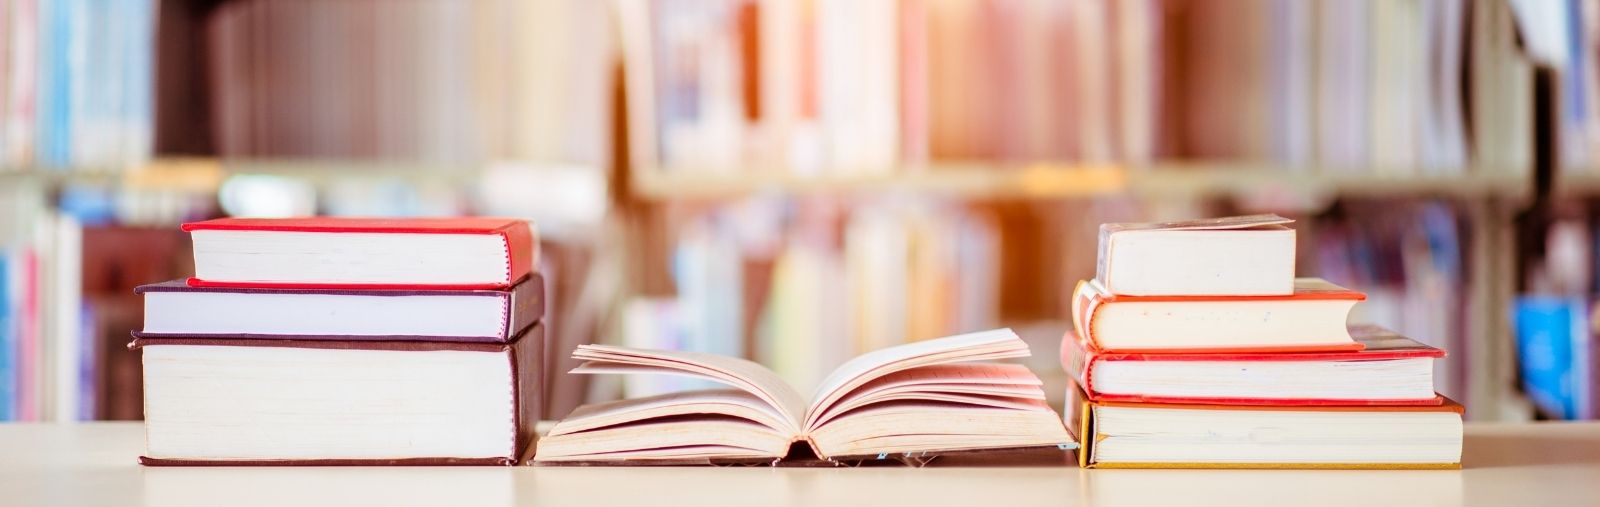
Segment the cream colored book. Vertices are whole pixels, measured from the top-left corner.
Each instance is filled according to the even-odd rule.
[[[1040,379],[1022,365],[984,362],[1029,356],[1028,346],[1007,328],[906,344],[865,354],[843,364],[823,381],[809,401],[770,370],[747,360],[715,355],[594,345],[579,346],[572,357],[587,361],[572,372],[584,374],[664,374],[696,377],[724,384],[730,388],[676,393],[583,406],[558,423],[537,445],[536,464],[678,464],[783,461],[795,446],[804,446],[822,460],[923,459],[947,453],[1047,447],[1064,450],[1077,448],[1061,421],[1045,403]]]

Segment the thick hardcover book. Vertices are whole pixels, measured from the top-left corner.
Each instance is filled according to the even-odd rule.
[[[196,338],[138,338],[128,346],[144,355],[146,454],[140,457],[141,464],[170,466],[227,465],[514,465],[531,452],[542,401],[540,378],[544,367],[545,327],[537,323],[509,343],[456,343],[417,341],[347,341]]]
[[[1027,346],[1010,330],[1003,329],[919,342],[878,350],[845,363],[826,379],[809,401],[765,367],[741,359],[700,353],[663,351],[604,346],[581,346],[573,356],[587,361],[573,373],[686,375],[724,384],[730,388],[683,392],[583,406],[555,426],[541,441],[535,463],[543,465],[646,465],[782,463],[810,455],[832,465],[893,461],[914,463],[953,453],[1054,449],[1057,453],[1075,448],[1059,418],[1045,404],[1040,380],[1023,365],[973,362],[1028,356]]]
[[[1162,353],[1108,352],[1070,333],[1064,336],[1061,354],[1063,367],[1093,401],[1259,405],[1440,405],[1444,400],[1433,391],[1433,362],[1445,356],[1445,351],[1415,341],[1378,326],[1360,325],[1349,328],[1353,338],[1365,348],[1359,351]]]
[[[505,343],[542,318],[545,304],[543,278],[535,272],[512,287],[498,290],[288,289],[212,287],[193,287],[180,280],[137,287],[136,293],[144,295],[144,329],[133,333],[136,338],[181,337],[370,341],[428,341]]]
[[[1099,349],[1109,351],[1240,351],[1244,352],[1360,350],[1361,345],[1349,336],[1346,324],[1349,312],[1365,295],[1316,278],[1294,279],[1294,294],[1284,296],[1130,296],[1113,294],[1095,280],[1078,283],[1072,305],[1075,332]]]
[[[1401,406],[1270,406],[1134,403],[1089,400],[1077,385],[1068,388],[1065,418],[1070,433],[1083,443],[1078,455],[1081,468],[1240,468],[1267,469],[1460,469],[1463,437],[1462,406],[1447,398],[1441,405]]]
[[[220,219],[184,224],[182,229],[192,234],[197,274],[188,283],[197,287],[312,288],[376,289],[393,288],[438,289],[502,289],[529,275],[538,262],[537,237],[530,223],[516,219],[494,218],[432,218],[386,219],[317,217],[288,219]]]

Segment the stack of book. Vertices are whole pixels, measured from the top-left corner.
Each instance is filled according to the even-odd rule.
[[[1345,325],[1349,312],[1365,295],[1316,279],[1294,278],[1295,234],[1285,219],[1271,214],[1187,222],[1102,225],[1097,279],[1080,283],[1072,305],[1076,333],[1063,340],[1062,363],[1077,384],[1068,392],[1067,424],[1085,447],[1078,455],[1084,467],[1183,468],[1459,468],[1462,442],[1462,406],[1434,392],[1433,364],[1444,352],[1377,327]]]
[[[194,246],[195,278],[139,287],[145,298],[145,326],[129,347],[142,351],[147,450],[140,462],[148,465],[351,464],[515,464],[531,446],[540,410],[544,351],[543,280],[533,267],[538,261],[534,231],[526,221],[482,218],[394,220],[313,218],[309,219],[224,219],[186,224]]]

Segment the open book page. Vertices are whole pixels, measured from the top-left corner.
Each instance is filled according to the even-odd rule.
[[[938,401],[1002,408],[1031,409],[1034,405],[1017,400],[1045,400],[1045,395],[1041,388],[1042,382],[1024,366],[1015,364],[980,363],[976,364],[952,364],[928,366],[899,371],[877,378],[850,392],[817,417],[815,426],[821,426],[840,414],[869,405],[883,402],[913,400]]]
[[[934,401],[899,401],[875,404],[836,417],[832,423],[811,430],[809,438],[819,456],[829,459],[862,454],[933,452],[939,453],[959,450],[1046,446],[1068,449],[1075,445],[1063,426],[1060,415],[1049,409],[1042,399],[1009,399],[1009,403],[1020,409],[1003,409],[966,403],[949,403]]]
[[[535,460],[539,462],[586,461],[604,461],[624,457],[628,460],[682,458],[672,449],[695,448],[694,455],[706,455],[716,452],[724,452],[723,457],[760,457],[778,459],[785,455],[790,445],[790,437],[776,433],[766,426],[738,418],[713,418],[671,419],[637,422],[610,427],[603,430],[572,433],[539,439]]]
[[[747,419],[767,426],[786,437],[791,436],[790,424],[767,402],[746,391],[737,389],[711,389],[664,394],[642,398],[621,400],[583,406],[574,411],[546,434],[551,437],[587,431],[637,421],[688,415],[721,415]],[[627,369],[631,367],[615,367],[610,371],[591,371],[588,373],[639,373]]]
[[[671,373],[698,376],[738,388],[754,395],[772,406],[794,433],[798,433],[805,413],[805,400],[772,371],[756,363],[743,359],[703,353],[641,349],[602,345],[582,345],[573,353],[574,358],[589,361],[572,372],[577,373]],[[639,368],[606,369],[615,366],[645,367]]]
[[[806,416],[803,428],[814,428],[817,421],[830,406],[854,390],[878,378],[895,372],[919,367],[958,362],[983,361],[1029,356],[1029,351],[1025,343],[1008,328],[1004,328],[911,343],[879,350],[858,357],[843,364],[828,376],[819,387]]]

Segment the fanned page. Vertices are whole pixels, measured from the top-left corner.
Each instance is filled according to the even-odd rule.
[[[653,350],[601,345],[580,345],[573,355],[574,359],[589,360],[572,373],[649,373],[683,375],[706,379],[741,389],[768,403],[781,419],[787,422],[791,431],[798,432],[806,404],[803,398],[771,370],[751,361],[738,358],[694,352]]]
[[[896,346],[864,355],[841,366],[822,383],[807,414],[805,437],[819,456],[831,460],[884,458],[891,455],[913,458],[961,451],[1040,447],[1075,448],[1058,415],[1046,405],[1039,378],[1022,365],[978,362],[1029,356],[1027,345],[1009,329],[1000,329]]]
[[[1006,328],[966,334],[905,344],[868,353],[846,362],[830,374],[820,385],[809,409],[804,427],[810,429],[829,408],[850,392],[873,380],[895,372],[925,366],[963,362],[987,361],[1029,356],[1029,348],[1011,329]]]

